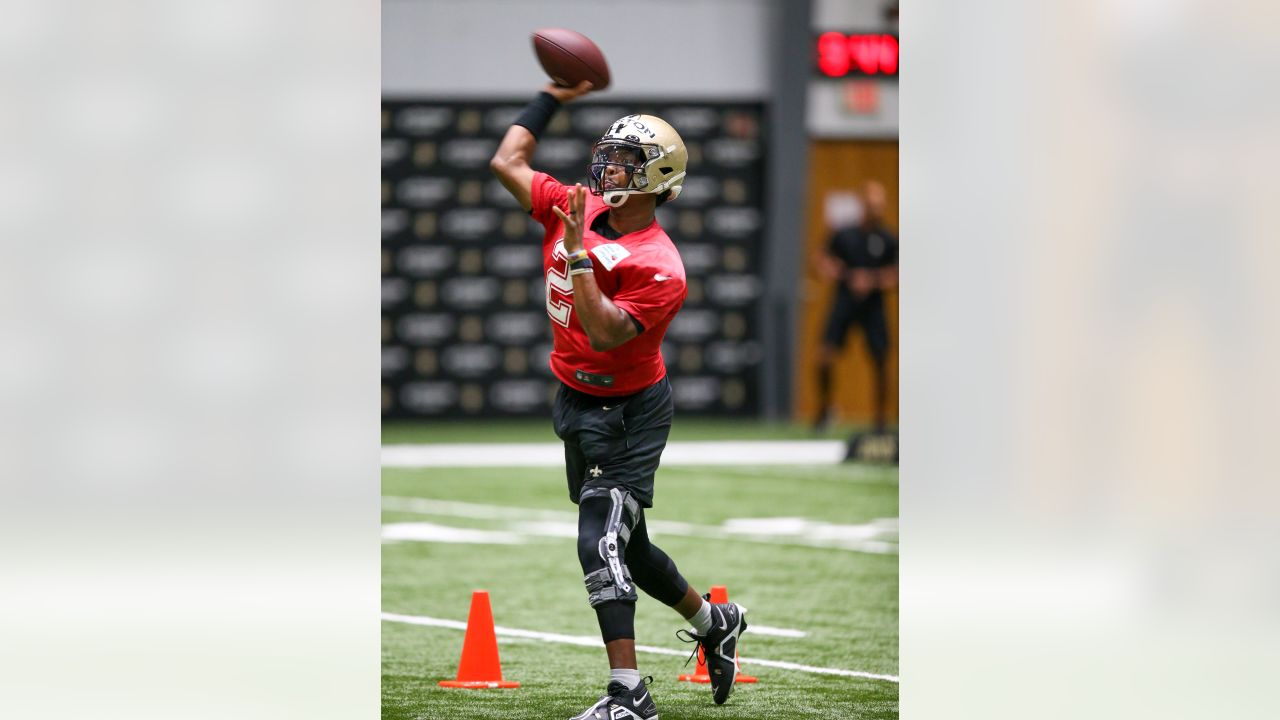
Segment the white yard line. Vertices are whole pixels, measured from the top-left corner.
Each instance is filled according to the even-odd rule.
[[[759,625],[751,623],[749,629],[752,634],[766,635],[769,636],[791,638],[803,638],[807,636],[806,632],[800,630]]]
[[[575,538],[577,533],[577,513],[572,511],[537,509],[410,497],[382,496],[383,510],[434,516],[507,521],[501,531],[488,533],[470,528],[459,528],[457,532],[429,523],[390,523],[383,526],[383,541],[415,541],[496,544],[518,544],[533,537]],[[865,524],[849,525],[834,524],[793,517],[777,518],[731,518],[719,526],[659,520],[647,521],[651,535],[733,540],[805,547],[839,549],[874,554],[896,554],[898,550],[898,522],[896,518],[877,519]]]
[[[754,658],[739,657],[740,664],[757,665],[810,673],[881,680],[895,683],[899,683],[899,677],[895,675],[879,674],[835,668],[818,667],[782,661],[777,661]]]
[[[840,463],[844,457],[847,445],[840,440],[760,441],[743,441],[671,442],[667,445],[662,456],[663,465],[737,465],[748,466],[771,465],[828,465]],[[399,444],[382,446],[381,463],[383,467],[408,468],[433,467],[564,467],[564,446],[559,443],[483,443],[451,444]]]
[[[383,619],[414,624],[442,627],[465,630],[466,623],[455,621],[424,617],[400,615],[389,613],[383,613]],[[762,635],[791,638],[803,638],[807,636],[806,632],[798,630],[759,625],[752,623],[748,630],[754,635]],[[565,636],[506,628],[501,628],[513,637],[529,637],[535,639],[544,639],[548,637],[560,638],[562,642],[568,642],[575,636]],[[579,638],[573,641],[577,644],[588,644],[599,645],[599,642],[583,643],[576,641],[584,638]],[[667,652],[656,648],[655,651]]]
[[[746,665],[753,665],[819,674],[879,680],[898,683],[898,676],[843,669],[811,666],[788,662],[746,657],[739,657],[739,663]],[[567,635],[496,626],[495,635],[590,647],[604,647],[599,637]],[[383,612],[381,616],[384,621],[445,628],[465,631],[467,623],[437,618]],[[642,645],[636,645],[637,652],[675,656],[688,656],[688,651]]]

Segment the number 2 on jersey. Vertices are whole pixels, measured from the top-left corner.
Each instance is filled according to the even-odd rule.
[[[570,318],[573,308],[572,302],[573,284],[567,273],[567,255],[562,240],[557,240],[554,246],[552,256],[552,267],[547,270],[545,287],[546,291],[546,310],[551,319],[558,324],[567,328],[570,322]]]

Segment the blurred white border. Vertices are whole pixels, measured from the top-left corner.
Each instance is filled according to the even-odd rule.
[[[904,718],[1275,717],[1269,679],[1280,645],[1280,573],[1273,433],[1278,405],[1277,216],[1274,212],[1278,65],[1275,4],[1256,2],[1113,2],[995,3],[910,2],[902,7],[902,673]]]
[[[379,700],[378,385],[378,202],[379,6],[376,2],[207,0],[200,2],[20,2],[7,5],[0,31],[6,93],[0,120],[0,474],[0,717],[185,718],[376,718]]]

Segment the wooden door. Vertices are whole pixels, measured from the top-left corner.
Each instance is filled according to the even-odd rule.
[[[810,155],[806,216],[808,224],[805,238],[800,297],[801,314],[798,341],[794,401],[794,420],[811,423],[817,412],[816,362],[821,339],[834,294],[834,285],[821,278],[812,259],[828,242],[829,230],[824,223],[824,204],[828,192],[856,189],[870,179],[884,183],[887,198],[886,223],[896,232],[899,226],[898,163],[898,145],[896,141],[812,141]],[[837,422],[860,424],[872,421],[872,367],[863,335],[855,325],[833,370],[832,396]],[[898,416],[898,291],[885,293],[890,345],[888,360],[890,388],[887,413],[890,424],[896,424]]]

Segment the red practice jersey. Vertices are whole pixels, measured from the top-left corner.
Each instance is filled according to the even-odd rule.
[[[629,395],[649,387],[667,374],[660,350],[665,331],[687,297],[686,277],[680,254],[656,220],[647,227],[611,241],[590,230],[593,221],[609,208],[600,197],[587,193],[583,246],[591,255],[594,277],[602,293],[641,324],[644,331],[621,346],[602,352],[591,349],[588,337],[573,309],[573,282],[568,272],[563,223],[551,208],[557,206],[568,213],[567,187],[545,173],[536,173],[532,185],[532,216],[546,228],[543,240],[546,310],[552,321],[554,346],[550,359],[551,370],[564,384],[588,394],[604,396]]]

